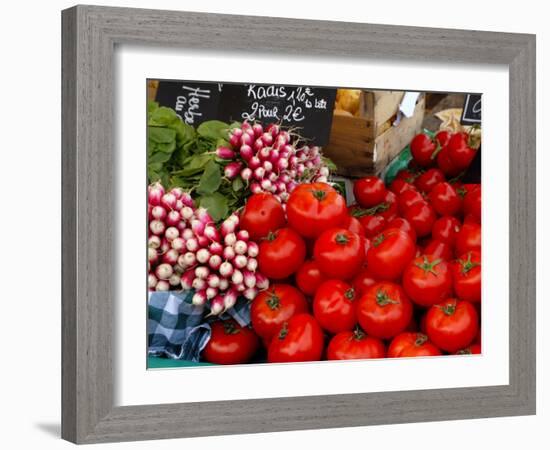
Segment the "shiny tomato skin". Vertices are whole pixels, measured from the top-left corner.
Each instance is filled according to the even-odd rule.
[[[391,191],[386,191],[382,205],[381,211],[378,213],[387,221],[391,220],[397,216],[398,212],[397,196]]]
[[[481,264],[481,254],[476,251],[470,251],[462,255],[452,264],[452,271],[454,291],[456,296],[460,299],[474,303],[481,301],[481,279],[482,275]]]
[[[331,228],[340,226],[346,219],[347,215],[346,200],[332,187],[326,183],[307,183],[298,185],[292,192],[286,205],[286,211],[289,226],[295,230],[302,236],[308,238],[316,238],[324,231]]]
[[[405,219],[401,217],[397,217],[387,223],[386,228],[396,228],[406,232],[410,236],[412,240],[416,242],[416,233],[410,222]]]
[[[463,131],[452,135],[447,146],[448,150],[448,155],[451,162],[457,169],[464,170],[469,167],[475,156],[476,150],[469,146],[469,135]]]
[[[460,197],[453,186],[447,182],[440,182],[433,187],[429,194],[429,200],[434,209],[439,215],[446,216],[455,216],[462,210],[462,201]]]
[[[437,218],[436,214],[433,208],[429,203],[424,201],[425,202],[419,202],[414,204],[405,212],[404,217],[412,226],[417,236],[422,237],[429,235]]]
[[[432,230],[432,239],[435,239],[445,243],[452,249],[454,248],[456,237],[461,227],[461,223],[456,217],[450,216],[444,216],[437,219],[434,223]]]
[[[433,356],[437,356],[441,355],[441,351],[436,346],[430,342],[425,334],[414,332],[404,332],[394,337],[389,346],[387,356],[391,358],[398,357],[410,357]]]
[[[426,332],[430,340],[438,347],[443,350],[453,353],[468,346],[475,338],[478,331],[478,315],[476,310],[471,303],[450,298],[439,304],[432,306],[428,311],[426,317]]]
[[[481,200],[482,198],[481,185],[476,185],[476,187],[472,189],[467,191],[464,197],[463,202],[463,211],[464,215],[471,215],[476,218],[478,223],[481,223]]]
[[[366,293],[362,295],[357,304],[357,319],[361,327],[368,335],[382,339],[389,339],[404,331],[409,324],[411,320],[413,312],[413,307],[411,302],[402,288],[398,285],[394,283],[385,281],[377,283],[368,289]]]
[[[354,277],[352,281],[352,285],[356,293],[356,296],[359,297],[363,295],[370,287],[374,285],[377,281],[369,270],[370,269],[364,268]]]
[[[351,279],[359,270],[363,264],[365,256],[365,245],[364,238],[350,231],[343,228],[332,228],[322,233],[314,244],[314,258],[322,272],[326,277],[340,279]]]
[[[356,314],[356,294],[352,286],[340,280],[328,280],[323,282],[318,289],[313,300],[313,315],[321,327],[326,331],[332,334],[336,334],[343,331],[349,331],[353,329],[357,323]]]
[[[281,325],[295,315],[308,312],[308,303],[304,296],[299,290],[292,286],[287,284],[274,284],[266,290],[260,292],[251,303],[250,313],[252,326],[256,333],[265,341],[269,341],[278,330]]]
[[[300,290],[300,291],[309,296],[314,295],[316,291],[323,281],[323,276],[321,271],[316,261],[312,260],[303,262],[305,263],[300,267],[296,273],[295,278],[296,284]]]
[[[211,324],[211,336],[202,353],[202,357],[207,361],[216,364],[242,364],[248,362],[255,354],[259,346],[259,340],[256,334],[249,328],[238,325],[233,319],[222,321],[216,321]]]
[[[450,246],[446,243],[442,241],[435,239],[431,239],[426,245],[423,250],[423,254],[432,256],[438,258],[440,258],[446,261],[450,261],[453,257],[453,252]]]
[[[438,132],[435,136],[434,140],[438,143],[441,148],[445,148],[447,145],[452,135],[450,132],[443,130]]]
[[[413,184],[410,183],[402,179],[397,179],[397,178],[389,185],[389,190],[393,192],[397,196],[407,190],[414,190],[416,189]]]
[[[360,236],[365,236],[365,229],[363,225],[361,223],[359,219],[350,215],[345,220],[342,224],[341,227],[353,232],[359,235]]]
[[[316,361],[320,360],[323,352],[324,336],[321,328],[314,318],[314,317],[308,314],[298,314],[283,323],[271,340],[268,350],[268,362],[273,363]]]
[[[280,202],[270,193],[258,193],[250,196],[246,203],[240,218],[240,228],[248,231],[251,239],[257,241],[267,236],[269,232],[273,232],[280,228],[284,227],[286,224],[285,212]]]
[[[358,216],[358,220],[359,220],[364,230],[364,236],[370,238],[374,236],[380,232],[384,229],[386,224],[386,220],[380,215],[376,214],[374,215],[370,215]]]
[[[416,251],[416,247],[414,242],[407,233],[398,229],[392,228],[383,231],[376,236],[371,241],[371,247],[368,252],[366,259],[368,268],[377,279],[384,280],[394,280],[399,278],[407,264],[414,258]]]
[[[421,193],[415,189],[413,190],[408,190],[400,194],[397,199],[398,210],[402,217],[414,204],[425,202],[425,199]]]
[[[434,163],[432,156],[436,149],[436,145],[430,137],[423,133],[415,135],[410,144],[411,155],[416,163],[417,164],[422,167],[428,167],[433,165]]]
[[[431,168],[417,177],[415,181],[415,185],[418,190],[427,194],[431,191],[431,190],[437,183],[445,181],[445,176],[443,172],[439,169],[435,168]]]
[[[384,358],[386,353],[385,346],[381,340],[367,336],[360,330],[354,331],[344,331],[337,334],[330,340],[327,350],[327,360],[334,360],[367,359],[376,358]]]
[[[460,174],[461,169],[456,167],[450,159],[448,147],[444,147],[438,154],[436,159],[438,168],[443,172],[445,176],[450,177],[454,177]]]
[[[458,233],[456,238],[455,247],[455,255],[459,256],[464,254],[471,250],[481,252],[482,234],[481,229],[481,225],[474,223],[464,223],[461,229]]]
[[[402,284],[406,293],[415,304],[423,307],[427,307],[441,302],[451,295],[453,283],[450,268],[448,263],[442,259],[429,255],[424,255],[411,261],[403,273]]]
[[[368,176],[358,180],[354,183],[353,190],[355,198],[360,205],[365,208],[369,208],[383,202],[386,193],[386,189],[383,181],[379,178],[375,176]]]
[[[303,239],[292,228],[282,228],[269,234],[267,238],[262,241],[259,246],[258,265],[260,272],[271,279],[284,279],[295,273],[304,262],[306,254],[306,245]]]

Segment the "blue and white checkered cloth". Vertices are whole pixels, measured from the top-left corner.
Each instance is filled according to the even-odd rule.
[[[148,354],[154,356],[162,356],[174,359],[180,359],[195,362],[199,362],[201,352],[205,347],[211,335],[210,322],[217,319],[216,317],[207,317],[209,310],[203,306],[194,306],[191,301],[194,291],[185,291],[150,292],[148,299]],[[242,326],[248,326],[250,322],[250,304],[245,298],[239,298],[236,305],[220,317],[223,319],[231,317]]]

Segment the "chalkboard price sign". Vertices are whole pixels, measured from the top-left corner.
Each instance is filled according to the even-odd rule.
[[[263,123],[277,122],[291,128],[298,128],[300,135],[311,140],[318,145],[324,145],[328,143],[336,94],[336,89],[316,88],[305,86],[266,85],[249,84],[241,85],[229,85],[224,85],[220,109],[221,116],[228,120],[257,120]]]
[[[173,108],[185,123],[196,126],[205,121],[217,118],[222,88],[222,84],[214,83],[198,83],[178,81],[160,81],[155,100],[162,106]]]
[[[482,107],[481,96],[480,94],[467,94],[465,98],[462,116],[461,119],[461,124],[466,125],[481,124],[481,111]]]
[[[258,121],[264,124],[276,122],[286,127],[299,129],[299,134],[318,146],[328,144],[336,93],[336,89],[300,86],[243,84],[196,83],[192,82],[160,81],[156,97],[156,101],[161,105],[173,108],[185,122],[195,126],[207,120],[219,120],[227,122],[238,121]]]

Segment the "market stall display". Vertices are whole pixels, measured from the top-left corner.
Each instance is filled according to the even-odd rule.
[[[479,353],[481,349],[481,184],[460,181],[480,151],[481,138],[477,128],[417,133],[423,114],[423,96],[414,104],[413,125],[396,137],[387,136],[394,146],[406,147],[406,159],[392,149],[375,162],[372,158],[373,145],[383,145],[380,137],[403,124],[385,129],[392,117],[387,115],[403,100],[404,93],[338,90],[330,144],[324,150],[301,137],[298,129],[252,121],[233,122],[206,121],[195,127],[185,123],[172,109],[151,104],[148,119],[148,202],[149,232],[148,251],[150,299],[163,290],[185,293],[200,316],[208,334],[194,359],[217,364],[240,364],[250,362],[281,362]],[[341,118],[382,132],[376,139],[362,140],[370,160],[355,159],[352,143],[337,140],[341,130]],[[390,155],[406,163],[389,178],[373,174],[388,168]],[[335,174],[358,174],[362,176],[348,179],[353,192],[343,192]],[[334,143],[345,146],[347,156],[339,157]],[[238,320],[231,314],[238,303],[240,307]]]

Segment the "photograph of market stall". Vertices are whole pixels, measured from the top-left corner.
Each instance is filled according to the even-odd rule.
[[[216,364],[276,363],[331,360],[481,354],[481,94],[389,91],[381,90],[163,80],[147,80],[148,333],[148,369]]]

